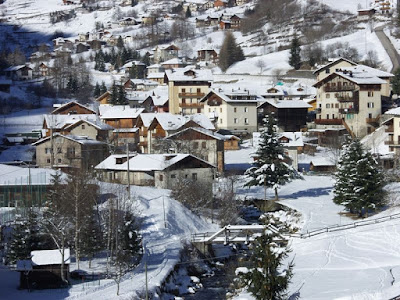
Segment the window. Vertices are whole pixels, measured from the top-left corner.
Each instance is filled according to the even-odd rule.
[[[182,98],[182,103],[185,104],[186,103],[186,99],[184,98]]]
[[[48,159],[46,160],[49,165],[51,162],[51,161],[52,160]]]
[[[209,108],[208,111],[211,112],[211,108]]]
[[[45,148],[45,154],[50,154],[51,152],[51,148]]]
[[[68,148],[67,149],[67,153],[68,155],[73,157],[74,155],[75,157],[75,148],[74,147],[70,147]]]
[[[206,143],[204,140],[202,143],[202,148],[205,149],[206,149]]]
[[[196,181],[197,179],[197,173],[192,173],[192,180]]]
[[[368,97],[373,97],[374,95],[373,91],[368,91]]]
[[[326,98],[330,98],[330,94],[328,92],[326,95]]]
[[[163,175],[161,173],[159,176],[159,180],[162,181],[163,181]]]
[[[222,118],[221,120],[220,118],[220,124],[224,123],[223,122]]]
[[[328,102],[326,105],[327,110],[329,107],[330,109],[330,104]]]
[[[220,109],[220,113],[222,113],[222,106]]]
[[[85,125],[83,123],[81,126],[81,129],[85,129]]]
[[[175,174],[171,174],[171,179],[175,179],[176,177],[176,175]]]
[[[332,119],[335,119],[335,115],[333,113],[332,115]]]
[[[234,118],[234,123],[237,124],[238,122],[238,118]]]
[[[235,106],[234,110],[235,114],[237,112],[237,108]]]
[[[337,102],[335,105],[335,108],[339,108],[339,104]]]
[[[330,68],[326,69],[325,73],[328,74],[330,73],[330,69],[328,69]]]
[[[326,117],[326,119],[329,119],[329,114],[327,114]]]
[[[244,112],[248,112],[248,107],[244,107]]]
[[[193,147],[194,149],[198,149],[199,145],[197,141],[193,143]]]
[[[62,153],[62,150],[60,146],[58,149],[57,147],[57,153]]]
[[[201,93],[201,89],[199,88],[197,88],[197,94],[200,94]]]
[[[247,126],[249,123],[248,118],[245,118],[244,121],[244,122]]]
[[[185,93],[186,91],[185,87],[184,89],[183,87],[181,90],[182,93]]]
[[[367,105],[368,108],[374,108],[374,102],[368,102]]]
[[[61,158],[58,158],[57,161],[59,163],[61,163]]]

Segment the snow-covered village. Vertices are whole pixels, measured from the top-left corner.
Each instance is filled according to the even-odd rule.
[[[307,299],[400,300],[400,1],[389,0],[0,0],[0,300],[114,299],[129,300],[215,299],[250,300]]]

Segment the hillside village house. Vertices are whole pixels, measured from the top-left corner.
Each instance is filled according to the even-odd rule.
[[[156,46],[153,50],[153,59],[155,63],[158,63],[166,61],[174,58],[178,58],[178,54],[180,49],[176,46],[172,44],[170,45],[160,45]]]
[[[239,135],[246,135],[258,130],[257,129],[257,108],[258,102],[262,101],[262,98],[246,89],[225,89],[217,88],[219,89],[214,89],[207,93],[200,101],[200,103],[204,104],[204,112],[210,119],[214,121],[215,125],[218,129],[224,129]]]
[[[55,109],[50,113],[54,115],[56,114],[61,115],[68,115],[77,114],[81,115],[86,114],[95,114],[97,113],[93,110],[75,101],[72,101],[65,104],[56,104],[54,105]]]
[[[50,69],[45,63],[41,63],[38,68],[39,68],[39,75],[43,77],[46,77],[50,75]]]
[[[385,125],[385,130],[388,136],[387,137],[387,141],[386,139],[385,144],[389,146],[389,150],[390,152],[394,152],[396,155],[400,155],[400,108],[393,108],[385,113],[385,117],[387,117],[386,121],[383,122],[382,125]]]
[[[108,156],[108,147],[106,143],[94,140],[84,136],[74,136],[70,135],[66,136],[57,133],[50,137],[46,137],[31,145],[36,146],[36,162],[39,167],[52,168],[58,168],[67,171],[77,169],[84,171],[88,171],[102,161]]]
[[[211,70],[202,70],[191,67],[185,67],[187,68],[174,69],[165,71],[165,77],[164,82],[168,85],[169,107],[169,112],[173,114],[181,114],[185,115],[189,114],[202,113],[203,111],[204,104],[200,103],[200,99],[204,97],[208,92],[213,79]]]
[[[280,131],[299,131],[304,128],[305,128],[307,119],[308,109],[312,107],[303,100],[286,100],[268,99],[258,106],[258,122],[260,126],[262,126],[265,115],[269,114],[273,114],[277,120],[277,124]]]
[[[166,70],[167,69],[184,68],[187,64],[181,59],[177,58],[173,58],[171,59],[170,59],[161,63],[161,65],[162,69]]]
[[[213,49],[200,49],[198,50],[197,51],[197,61],[204,61],[209,62],[216,63],[218,56],[217,52]]]
[[[154,153],[153,146],[157,146],[159,141],[168,136],[179,131],[189,127],[201,127],[210,130],[215,130],[214,126],[206,116],[202,114],[197,114],[184,116],[167,113],[153,114],[155,113],[146,113],[140,115],[138,119],[137,126],[140,129],[139,134],[139,148],[142,153]]]
[[[224,171],[224,146],[225,136],[215,132],[199,127],[189,127],[169,136],[165,140],[165,144],[168,149],[161,148],[163,152],[172,150],[176,153],[180,153],[191,154],[204,160],[217,167],[218,172],[223,173]]]
[[[20,280],[19,289],[28,289],[37,288],[41,289],[52,288],[57,288],[65,286],[65,284],[62,280],[61,272],[62,268],[61,267],[63,259],[64,259],[63,269],[64,277],[68,280],[70,276],[70,249],[65,247],[63,257],[60,249],[50,250],[39,250],[31,251],[29,260],[18,260],[16,269],[20,274]]]
[[[94,121],[90,121],[85,119],[81,119],[73,123],[64,127],[61,133],[65,135],[82,136],[86,136],[91,139],[101,141],[108,142],[112,140],[112,135],[114,128],[108,124],[104,124],[100,119]]]
[[[33,77],[33,69],[30,67],[26,65],[20,65],[18,66],[11,66],[5,69],[4,71],[7,78],[14,80],[31,80]]]
[[[142,108],[132,108],[127,105],[99,105],[99,113],[100,117],[103,121],[105,123],[115,128],[132,128],[135,126],[138,116],[145,110]]]
[[[129,156],[129,180],[131,184],[142,186],[154,186],[158,188],[172,189],[180,179],[188,179],[201,182],[210,183],[214,180],[215,166],[212,165],[194,156],[187,154],[133,154]],[[127,154],[123,155],[111,155],[95,167],[99,179],[108,182],[117,182],[123,184],[128,184],[128,177],[127,173],[128,167]]]
[[[42,128],[42,136],[49,137],[53,133],[64,133],[66,127],[77,122],[78,121],[83,119],[91,122],[95,123],[99,122],[97,115],[93,114],[51,114],[49,115],[44,115],[43,123]]]
[[[382,113],[382,98],[390,96],[390,78],[394,76],[389,73],[366,66],[362,65],[357,65],[350,67],[344,67],[337,69],[319,81],[314,86],[318,88],[317,99],[317,114],[315,124],[322,126],[343,126],[348,130],[350,134],[358,137],[362,137],[372,132],[379,124],[379,120]]]
[[[314,71],[313,73],[317,78],[317,82],[321,81],[332,73],[333,73],[337,70],[348,67],[356,66],[357,64],[345,58],[340,57],[340,58],[335,59],[323,66]]]

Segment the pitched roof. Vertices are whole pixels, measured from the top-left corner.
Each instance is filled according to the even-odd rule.
[[[323,66],[322,66],[313,72],[313,74],[319,73],[327,68],[331,67],[331,66],[336,64],[337,63],[341,61],[345,61],[353,65],[357,65],[356,63],[349,60],[345,58],[341,57],[340,57],[327,64]]]
[[[189,158],[198,160],[214,168],[214,166],[205,161],[198,158],[189,154],[134,154],[134,157],[129,159],[129,167],[130,171],[146,172],[153,171],[162,171],[166,169],[179,162]],[[121,164],[116,164],[116,158],[121,158],[126,157],[126,153],[125,155],[112,155],[107,158],[102,162],[94,168],[98,170],[104,169],[109,170],[127,170],[128,166],[128,161]]]
[[[61,129],[68,125],[73,124],[80,120],[85,120],[95,122],[98,118],[98,116],[94,114],[75,114],[67,115],[47,114],[49,115],[44,115],[44,119],[46,123],[48,128],[59,129]]]
[[[76,121],[76,122],[69,125],[65,127],[65,129],[69,129],[78,125],[82,123],[86,123],[93,126],[94,127],[99,130],[111,130],[115,128],[110,125],[106,124],[100,121],[102,120],[98,119],[94,120],[96,121],[91,121],[83,119],[79,120]]]
[[[62,257],[60,248],[55,250],[41,250],[31,251],[31,257],[32,265],[38,265],[36,266],[47,265],[57,265],[62,263]],[[70,250],[71,249],[68,248],[64,249],[64,263],[66,264],[70,264]]]
[[[168,80],[173,81],[202,81],[209,82],[213,81],[213,76],[211,70],[207,69],[197,69],[192,66],[190,66],[183,68],[179,68],[168,70],[165,71],[165,76],[166,74]],[[187,75],[187,74],[191,73],[187,71],[191,71],[195,74],[193,75]]]
[[[127,105],[117,105],[103,104],[99,106],[100,119],[117,119],[136,118],[145,110],[142,108],[132,108]]]
[[[59,133],[55,133],[54,135],[53,133],[53,138],[60,137],[65,138],[83,145],[94,144],[102,144],[106,145],[106,143],[101,141],[96,141],[98,140],[91,139],[86,136],[81,136],[67,135],[63,135]],[[32,144],[34,146],[36,146],[42,143],[51,139],[50,135],[49,137],[46,137]]]
[[[69,102],[64,104],[58,107],[51,112],[53,114],[57,113],[60,110],[65,108],[66,107],[74,105],[77,105],[88,110],[90,110],[93,114],[97,113],[93,110],[75,101],[71,101]]]
[[[165,131],[170,131],[177,130],[184,126],[184,125],[190,121],[194,122],[200,126],[206,129],[212,130],[216,129],[208,117],[201,113],[197,114],[189,115],[182,116],[169,113],[156,113],[151,123],[153,123],[155,119]]]
[[[279,109],[279,108],[283,109],[288,108],[309,108],[313,107],[306,102],[302,100],[280,100],[272,99],[268,99],[263,103],[258,106],[261,107],[265,105],[265,103],[267,103]]]
[[[218,133],[204,128],[194,127],[190,127],[182,130],[167,137],[166,138],[166,139],[170,139],[178,136],[189,131],[196,131],[203,134],[213,138],[217,140],[226,140],[230,138]]]

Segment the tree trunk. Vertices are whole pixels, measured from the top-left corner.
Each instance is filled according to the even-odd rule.
[[[278,189],[276,186],[274,189],[275,194],[275,198],[274,201],[278,201],[279,200],[278,195]]]

